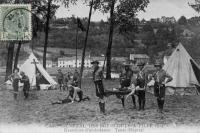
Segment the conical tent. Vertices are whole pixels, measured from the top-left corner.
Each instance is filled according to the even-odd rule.
[[[52,85],[56,85],[57,84],[55,80],[50,76],[39,62],[38,60],[32,52],[29,57],[20,68],[20,71],[23,71],[29,78],[31,86],[36,86],[36,70],[38,70],[44,78],[48,83],[48,84]]]
[[[165,85],[171,87],[180,88],[195,87],[195,85],[199,85],[199,75],[200,70],[197,64],[188,53],[181,43],[180,43],[169,58],[167,62],[164,66],[163,69],[167,71],[167,73],[173,77],[173,80],[170,82]]]

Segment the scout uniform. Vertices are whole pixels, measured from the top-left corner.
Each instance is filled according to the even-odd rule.
[[[62,72],[61,73],[61,69],[58,70],[57,78],[59,86],[60,91],[62,89],[64,76]]]
[[[105,114],[105,103],[104,99],[105,93],[103,83],[102,79],[103,81],[103,73],[101,69],[100,69],[98,65],[99,63],[98,61],[94,61],[90,63],[96,66],[94,66],[93,76],[93,80],[95,85],[96,91],[96,95],[99,99],[99,103],[100,111],[101,113]]]
[[[122,72],[120,75],[120,82],[121,88],[118,90],[122,90],[122,91],[127,89],[127,86],[128,88],[131,84],[132,77],[133,75],[133,71],[130,69],[129,64],[125,64],[125,72]],[[123,108],[125,106],[124,102],[125,100],[124,96],[121,96],[117,95],[117,97],[121,99],[122,103]],[[132,99],[134,107],[135,108],[136,108],[136,104],[134,95],[132,95]]]
[[[19,73],[18,75],[19,70],[20,69],[16,68],[15,67],[14,72],[11,76],[8,77],[12,80],[12,83],[13,89],[15,93],[14,94],[14,98],[16,101],[17,97],[17,94],[19,86],[19,82],[20,78]]]
[[[137,66],[141,67],[138,73],[137,72],[136,81],[136,85],[135,83],[136,89],[136,93],[138,96],[139,111],[140,110],[144,110],[145,102],[145,92],[147,81],[147,75],[143,68],[145,64],[143,63],[139,63]]]
[[[27,99],[29,95],[30,85],[29,79],[28,76],[26,76],[24,72],[20,72],[20,74],[22,77],[20,80],[20,82],[24,84],[23,86],[23,90],[25,98],[26,99]]]
[[[37,71],[36,78],[36,86],[37,90],[40,90],[40,86],[42,79],[42,75],[38,72]]]
[[[153,75],[155,81],[154,86],[154,94],[157,99],[158,109],[159,107],[159,112],[162,113],[164,104],[165,96],[165,84],[168,82],[172,81],[173,79],[166,71],[162,69],[162,63],[159,63],[155,64],[155,67],[160,67],[160,69],[156,71]],[[165,83],[165,81],[167,77],[167,81]]]
[[[79,74],[77,70],[75,70],[73,77],[73,86],[78,87],[79,83]]]

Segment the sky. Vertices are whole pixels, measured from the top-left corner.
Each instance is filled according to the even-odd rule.
[[[149,2],[147,9],[146,7],[146,12],[141,11],[138,13],[138,17],[140,20],[144,18],[146,20],[148,20],[152,18],[159,18],[163,16],[170,17],[174,16],[176,19],[176,20],[180,18],[182,16],[186,16],[184,17],[189,18],[195,16],[199,16],[199,14],[194,11],[188,4],[188,2],[193,3],[194,3],[194,0],[150,0],[150,4]],[[57,18],[69,17],[73,15],[74,15],[77,17],[88,17],[89,10],[89,6],[82,4],[82,0],[79,0],[78,4],[75,6],[71,6],[68,9],[61,5],[59,9],[57,10],[56,15]],[[94,12],[94,10],[92,16],[91,20],[93,21],[108,20],[106,19],[110,16],[107,14],[102,14],[102,13],[98,11]]]

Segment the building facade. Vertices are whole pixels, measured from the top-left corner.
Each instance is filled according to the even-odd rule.
[[[75,68],[76,66],[76,57],[72,56],[74,57],[66,57],[58,58],[58,67],[73,68]],[[85,59],[85,63],[84,61],[85,65],[84,66],[88,68],[89,67],[91,67],[91,62],[90,58],[86,57]],[[82,67],[81,66],[81,62],[82,58],[81,57],[77,57],[77,67]]]
[[[148,63],[149,61],[149,56],[145,54],[130,54],[130,59],[129,57],[130,61],[134,61],[136,64],[140,62]]]

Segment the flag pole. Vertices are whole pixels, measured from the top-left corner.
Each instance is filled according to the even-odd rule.
[[[77,50],[78,38],[78,16],[77,18],[77,23],[76,36],[76,70],[77,68]]]

